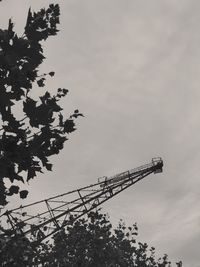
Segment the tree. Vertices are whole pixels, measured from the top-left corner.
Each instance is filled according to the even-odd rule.
[[[53,237],[55,243],[48,245],[45,244],[38,259],[42,264],[42,266],[55,267],[101,267],[170,267],[171,263],[168,259],[167,254],[157,260],[155,258],[155,248],[149,248],[146,243],[137,242],[136,237],[138,233],[138,229],[136,224],[134,224],[130,227],[126,227],[122,220],[121,220],[116,228],[114,228],[109,220],[108,216],[97,211],[89,213],[87,218],[82,218],[75,221],[73,217],[69,220],[67,228],[63,229]],[[181,261],[176,266],[181,267]]]
[[[113,227],[107,215],[103,214],[98,211],[93,211],[87,214],[87,218],[79,218],[77,221],[72,215],[69,220],[66,228],[61,230],[53,236],[53,240],[50,240],[37,246],[25,237],[19,236],[6,240],[1,239],[0,246],[0,265],[3,267],[30,267],[34,266],[53,267],[138,267],[172,267],[167,255],[165,255],[157,260],[155,256],[155,248],[147,246],[147,243],[138,242],[136,239],[138,232],[137,224],[127,227],[121,219],[117,227]],[[176,267],[182,267],[182,262],[177,262]]]
[[[14,183],[18,181],[25,182],[37,176],[37,172],[43,172],[44,167],[51,172],[53,166],[49,161],[49,157],[59,153],[63,148],[64,143],[69,138],[66,136],[75,130],[75,126],[74,119],[82,115],[77,109],[67,118],[63,119],[62,108],[59,104],[60,99],[67,95],[68,90],[64,88],[58,88],[54,96],[47,91],[42,94],[38,99],[34,99],[31,95],[32,91],[37,87],[44,87],[46,78],[54,76],[54,72],[39,74],[39,67],[45,58],[43,51],[42,42],[46,41],[48,37],[56,35],[58,30],[60,11],[58,4],[51,4],[47,9],[43,8],[37,12],[33,12],[29,9],[26,23],[23,35],[20,37],[15,33],[13,21],[9,20],[8,29],[4,30],[0,30],[0,119],[1,123],[0,132],[0,205],[7,205],[7,196],[19,193],[21,198],[25,198],[29,192],[21,189]],[[5,178],[14,184],[9,187],[5,182]]]
[[[0,266],[5,267],[33,267],[34,262],[34,258],[38,257],[37,256],[37,250],[33,245],[27,238],[19,236],[13,237],[11,238],[3,236],[0,239]]]

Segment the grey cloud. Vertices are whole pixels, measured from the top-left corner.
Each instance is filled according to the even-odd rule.
[[[183,257],[188,266],[199,262],[199,255],[196,248],[199,225],[198,205],[199,201],[199,132],[200,128],[199,87],[200,54],[199,13],[200,1],[159,0],[147,1],[142,0],[126,1],[63,0],[58,1],[61,5],[61,33],[44,45],[47,57],[42,69],[56,70],[56,77],[47,84],[51,89],[62,86],[70,88],[70,94],[64,103],[67,112],[77,107],[87,116],[78,125],[78,130],[70,139],[61,156],[55,160],[55,171],[32,182],[31,200],[61,192],[95,182],[99,176],[110,175],[150,162],[152,156],[163,156],[165,166],[163,174],[150,177],[106,204],[103,210],[110,213],[115,222],[121,217],[128,223],[138,221],[141,239],[157,246],[159,253],[167,252],[175,260]],[[47,5],[51,1],[27,1],[21,0],[16,3],[5,1],[0,11],[1,24],[6,26],[7,16],[12,16],[18,30],[22,31],[28,8],[30,5],[36,8]]]

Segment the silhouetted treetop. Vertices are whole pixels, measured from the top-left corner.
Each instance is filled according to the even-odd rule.
[[[121,219],[116,228],[112,225],[107,215],[96,211],[92,211],[87,214],[87,218],[79,218],[76,222],[74,216],[70,217],[65,229],[63,228],[53,236],[53,242],[46,241],[35,248],[28,238],[23,237],[24,241],[18,237],[11,239],[3,246],[0,242],[0,263],[4,262],[5,267],[17,266],[24,267],[32,266],[55,267],[140,267],[172,267],[172,265],[166,254],[157,259],[156,256],[156,251],[154,247],[150,247],[146,242],[139,242],[137,236],[138,232],[137,223],[127,227]],[[182,267],[182,261],[176,263],[176,267]],[[48,231],[48,229],[44,229],[44,231]]]

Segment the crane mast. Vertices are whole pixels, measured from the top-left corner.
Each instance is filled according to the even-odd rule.
[[[10,210],[1,215],[1,220],[5,221],[6,228],[4,235],[9,234],[9,236],[21,235],[26,236],[31,240],[38,243],[42,242],[43,240],[67,226],[67,224],[70,219],[75,220],[87,213],[126,189],[127,188],[153,173],[157,173],[162,172],[163,162],[161,158],[153,158],[150,163],[128,171],[109,177],[103,177],[99,178],[97,183],[46,199],[39,201]]]

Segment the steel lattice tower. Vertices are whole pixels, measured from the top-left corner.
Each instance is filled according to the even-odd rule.
[[[103,177],[99,178],[97,183],[46,199],[14,209],[7,211],[0,216],[2,220],[6,221],[7,228],[4,233],[5,237],[7,234],[10,236],[20,235],[29,237],[39,243],[66,226],[70,218],[77,219],[103,203],[149,175],[152,173],[158,173],[162,172],[163,162],[161,158],[153,158],[151,163],[139,167],[110,177]]]

